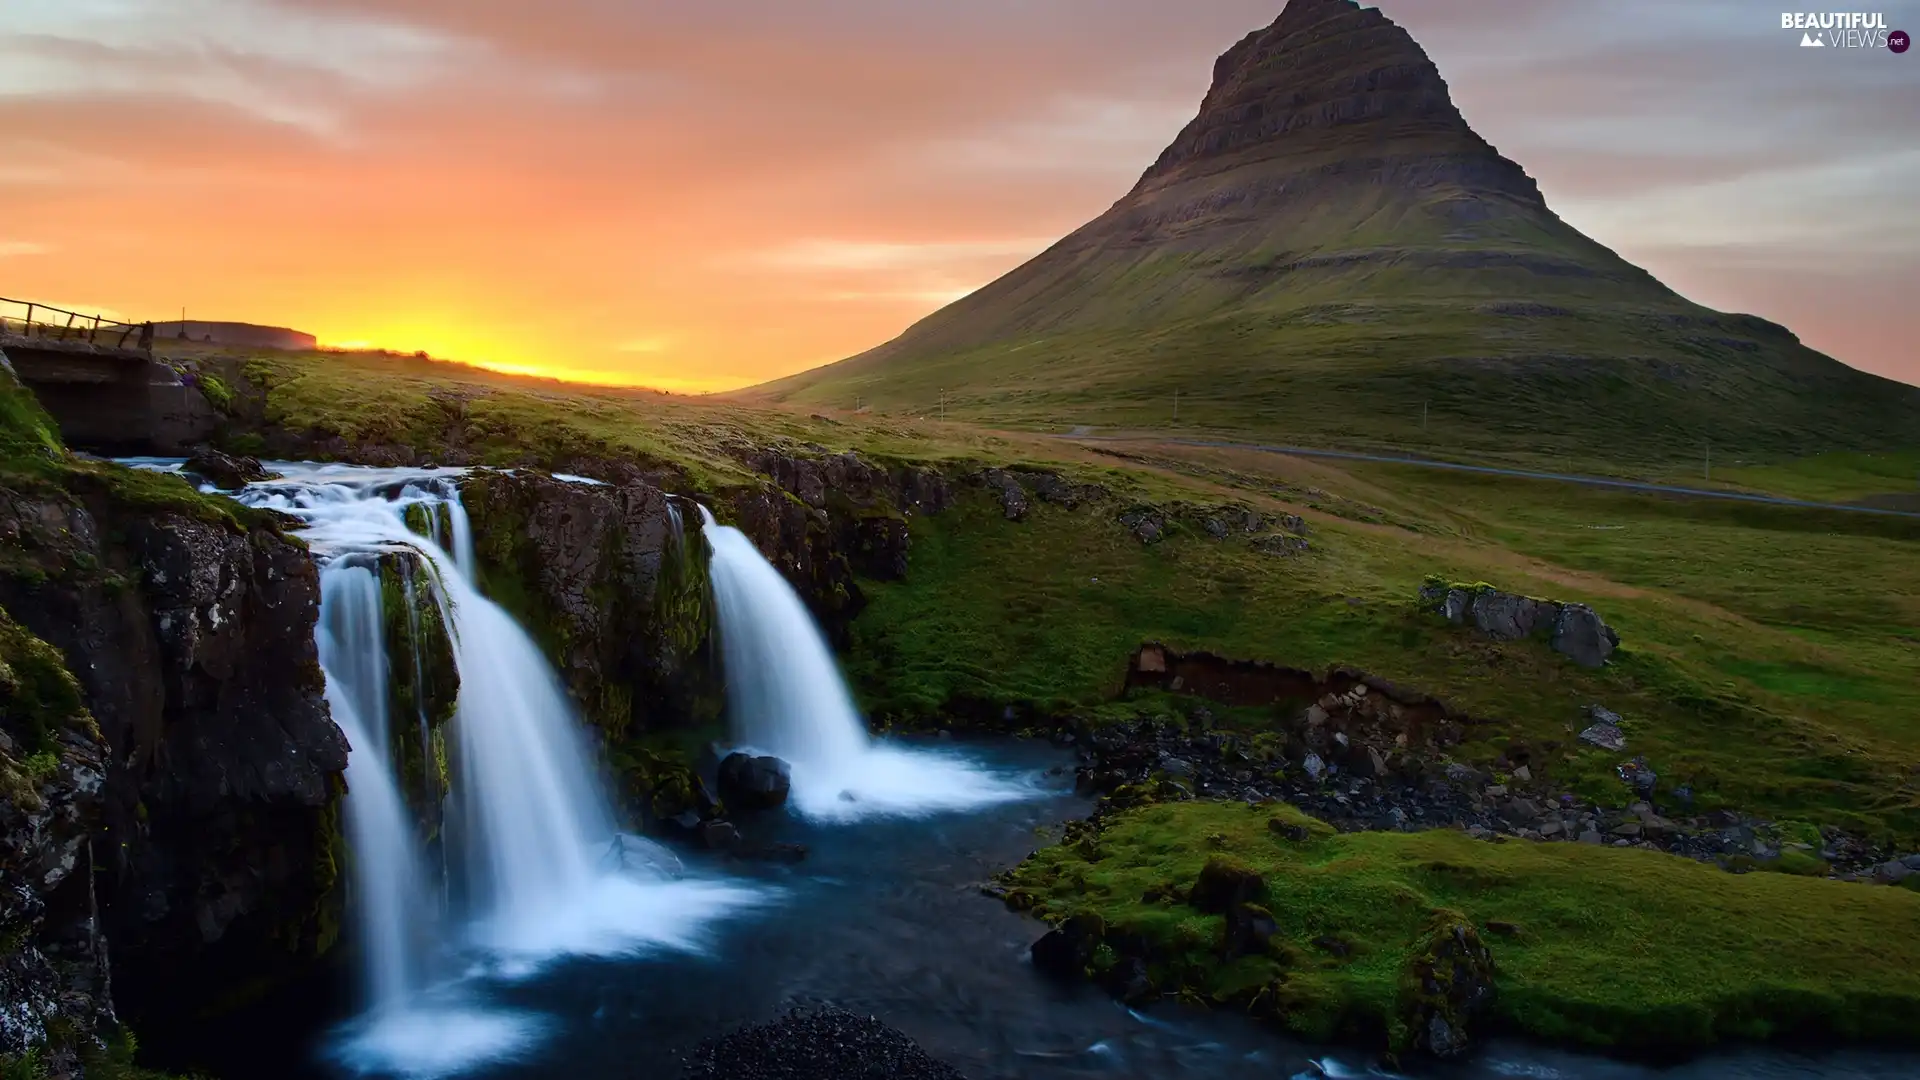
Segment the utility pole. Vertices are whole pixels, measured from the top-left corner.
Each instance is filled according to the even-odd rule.
[[[1711,443],[1709,438],[1706,442],[1705,456],[1703,473],[1705,478],[1710,482],[1711,476]]]
[[[1428,402],[1423,400],[1422,413],[1422,430],[1424,434],[1427,431],[1428,425]]]
[[[1179,390],[1175,389],[1173,399],[1173,420],[1177,423],[1179,416]]]
[[[939,413],[939,418],[944,423],[945,395],[944,387],[940,390]]]

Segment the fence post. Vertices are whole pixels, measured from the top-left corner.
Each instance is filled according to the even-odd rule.
[[[30,302],[26,304],[26,315],[22,330],[22,337],[30,337],[33,319],[34,304]]]

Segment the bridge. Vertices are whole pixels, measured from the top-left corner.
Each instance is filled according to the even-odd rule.
[[[153,323],[129,323],[40,303],[0,298],[0,356],[58,424],[68,446],[104,453],[178,454],[211,436],[220,417],[196,387],[153,353]]]

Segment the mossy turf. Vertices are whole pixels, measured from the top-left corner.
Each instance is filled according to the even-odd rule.
[[[1267,1015],[1313,1038],[1393,1030],[1405,969],[1434,919],[1464,915],[1492,949],[1497,971],[1496,1025],[1532,1036],[1620,1052],[1663,1053],[1696,1049],[1718,1041],[1814,1036],[1914,1042],[1920,1028],[1920,894],[1775,873],[1737,875],[1659,852],[1568,843],[1481,842],[1454,831],[1340,834],[1288,806],[1182,802],[1114,814],[1099,833],[1041,850],[1006,877],[1015,894],[1053,922],[1081,914],[1099,915],[1110,940],[1130,935],[1147,944],[1149,972],[1161,990]],[[1262,905],[1280,929],[1265,949],[1227,961],[1223,952],[1224,917],[1200,912],[1181,898],[1214,859],[1232,860],[1261,874],[1266,884]],[[1113,961],[1109,951],[1096,955],[1095,967]]]
[[[1484,765],[1525,741],[1537,779],[1609,805],[1633,801],[1614,769],[1623,758],[1576,741],[1588,704],[1601,703],[1626,716],[1630,754],[1644,754],[1659,773],[1663,798],[1684,784],[1700,810],[1722,807],[1841,826],[1908,846],[1920,839],[1920,666],[1908,634],[1920,640],[1920,572],[1913,539],[1881,533],[1876,518],[1854,533],[1793,527],[1793,518],[1743,523],[1690,503],[1626,498],[1589,510],[1565,490],[1539,484],[1508,504],[1475,490],[1446,490],[1443,507],[1407,498],[1410,528],[1316,519],[1307,554],[1289,557],[1260,552],[1246,535],[1216,540],[1188,526],[1145,546],[1098,505],[1073,511],[1037,504],[1023,522],[1007,522],[987,495],[966,491],[951,512],[912,520],[912,555],[905,581],[868,584],[869,605],[853,625],[848,670],[869,709],[893,719],[936,716],[959,703],[1084,712],[1120,694],[1130,654],[1146,641],[1320,672],[1349,665],[1436,696],[1475,720],[1454,755]],[[1506,590],[1592,604],[1620,631],[1624,644],[1604,670],[1583,670],[1538,642],[1497,642],[1427,611],[1415,598],[1426,577],[1436,573],[1449,580],[1488,581]],[[1626,534],[1579,528],[1591,520],[1634,523]],[[1861,600],[1852,622],[1836,604]]]

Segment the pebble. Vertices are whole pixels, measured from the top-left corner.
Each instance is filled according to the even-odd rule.
[[[796,1009],[786,1017],[769,1023],[745,1027],[704,1043],[688,1058],[683,1076],[688,1080],[944,1080],[966,1080],[957,1070],[928,1056],[911,1039],[874,1018],[828,1007],[808,1010]]]

